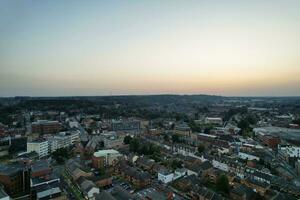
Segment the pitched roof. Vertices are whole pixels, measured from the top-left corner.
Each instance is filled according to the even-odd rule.
[[[110,193],[106,191],[102,191],[101,193],[95,195],[95,199],[98,200],[115,200],[117,199],[113,197]]]

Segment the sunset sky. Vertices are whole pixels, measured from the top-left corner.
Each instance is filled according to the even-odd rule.
[[[145,1],[141,0],[81,1],[46,0],[27,1],[1,0],[0,5],[0,96],[19,96],[24,95],[35,96],[109,95],[132,94],[208,94],[231,96],[300,96],[300,0],[215,0]]]

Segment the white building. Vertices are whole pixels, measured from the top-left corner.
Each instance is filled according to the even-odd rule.
[[[216,117],[206,117],[205,119],[205,123],[208,124],[215,124],[222,125],[223,123],[222,118]]]
[[[213,167],[221,170],[227,172],[229,172],[229,168],[228,164],[218,161],[214,159],[213,158],[212,163]]]
[[[259,161],[261,159],[259,157],[254,155],[243,152],[239,152],[238,155],[241,159],[248,160],[255,160]]]
[[[287,146],[279,146],[279,150],[283,153],[287,155],[287,157],[300,158],[300,147],[289,145]]]
[[[187,169],[183,168],[178,168],[180,169],[176,169],[174,173],[174,176],[173,180],[175,180],[184,176],[187,175]]]
[[[58,134],[54,136],[47,138],[47,139],[49,143],[50,151],[53,152],[57,150],[58,149],[65,148],[70,146],[74,144],[79,141],[80,141],[79,132],[80,131],[74,131],[70,132],[61,132]]]
[[[72,128],[79,128],[79,123],[76,121],[69,121],[69,127]]]
[[[166,170],[162,170],[158,172],[158,180],[166,184],[173,181],[174,177],[174,173],[172,173]]]
[[[49,152],[49,144],[47,140],[37,140],[35,141],[27,142],[27,152],[29,153],[34,151],[35,152],[39,155],[40,158],[47,156]]]

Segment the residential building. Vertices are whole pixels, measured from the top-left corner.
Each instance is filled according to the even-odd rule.
[[[75,144],[76,142],[80,141],[80,136],[79,131],[69,131],[67,132],[61,132],[54,136],[51,136],[47,138],[47,139],[49,143],[50,151],[53,152],[57,150],[58,149],[65,148]]]
[[[101,133],[101,140],[103,141],[105,148],[109,148],[107,149],[113,148],[117,148],[122,146],[123,145],[124,135],[122,136],[118,135],[116,132],[112,131],[111,132],[107,132]]]
[[[206,117],[205,120],[206,125],[207,124],[211,124],[222,125],[223,123],[223,122],[222,118],[216,117]]]
[[[277,148],[281,141],[279,137],[275,136],[267,135],[263,135],[261,139],[262,139],[262,143],[273,149],[277,149]]]
[[[138,132],[140,131],[141,123],[141,122],[137,120],[133,120],[129,119],[130,120],[112,120],[111,125],[112,130],[115,131],[131,131]]]
[[[242,152],[241,150],[238,154],[238,155],[241,159],[248,160],[255,160],[259,161],[260,159],[258,156],[251,154],[247,152]]]
[[[32,122],[31,127],[31,131],[32,133],[45,134],[53,134],[57,133],[61,130],[62,126],[60,122],[58,121],[40,120],[39,120],[35,122]]]
[[[282,154],[286,157],[291,158],[300,158],[300,147],[296,146],[288,145],[279,145],[278,148],[281,154]]]
[[[5,138],[1,138],[0,141],[0,157],[1,157],[9,155],[9,149],[11,145],[11,137],[3,137]]]
[[[165,184],[166,184],[173,181],[174,177],[174,173],[171,172],[167,170],[161,170],[158,174],[158,180],[164,183]]]
[[[94,153],[92,157],[92,163],[93,167],[98,168],[102,168],[104,167],[113,165],[121,155],[119,152],[113,149],[109,149],[107,150],[100,150]]]
[[[84,177],[80,177],[77,181],[77,183],[81,191],[82,191],[85,198],[86,199],[93,200],[95,199],[95,195],[98,194],[99,194],[100,190],[99,189],[96,185],[95,183],[90,180],[89,180]]]
[[[49,142],[47,140],[41,139],[39,139],[34,141],[28,142],[27,143],[27,152],[29,153],[33,151],[37,153],[38,154],[40,158],[47,156],[48,156],[49,152]]]

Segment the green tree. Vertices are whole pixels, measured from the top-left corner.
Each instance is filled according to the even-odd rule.
[[[226,194],[230,193],[229,192],[229,183],[228,179],[226,175],[223,174],[221,175],[217,178],[216,187],[217,190]]]
[[[197,149],[199,153],[200,153],[204,152],[205,148],[206,147],[202,144],[199,144]]]
[[[164,141],[168,142],[169,140],[169,136],[166,134],[164,134],[163,137]]]
[[[178,168],[181,168],[183,163],[182,162],[182,161],[175,159],[176,160],[172,160],[170,164],[170,167],[174,170]]]
[[[57,163],[61,164],[64,163],[65,159],[67,159],[71,157],[71,155],[69,151],[67,150],[69,149],[63,148],[59,149],[58,149],[52,153],[53,158],[57,161]]]
[[[180,141],[180,136],[178,134],[174,134],[173,133],[172,138],[173,143],[179,143]]]
[[[140,144],[138,139],[137,138],[133,138],[130,142],[129,147],[130,151],[134,152],[138,152],[140,147]]]
[[[210,128],[208,127],[207,126],[204,130],[205,135],[206,134],[210,134]]]
[[[123,143],[126,144],[130,144],[130,143],[132,139],[132,137],[128,135],[124,137]]]

